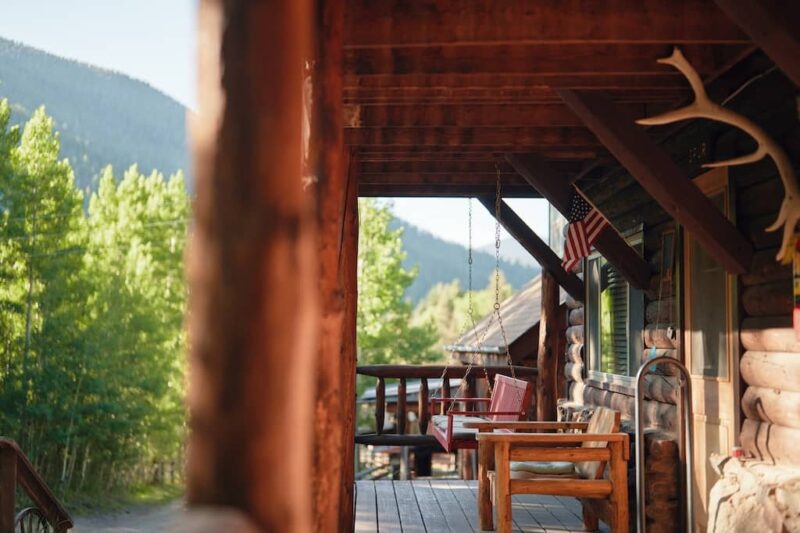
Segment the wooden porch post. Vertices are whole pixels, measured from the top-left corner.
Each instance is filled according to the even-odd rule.
[[[352,274],[345,267],[354,267],[354,261],[347,255],[356,250],[346,224],[353,216],[354,202],[349,202],[348,175],[349,154],[345,152],[343,122],[343,44],[344,2],[333,0],[317,0],[316,5],[314,35],[314,61],[311,81],[312,86],[310,155],[318,210],[319,232],[318,250],[319,264],[319,286],[322,310],[318,355],[316,361],[316,401],[314,423],[314,465],[312,486],[314,501],[314,531],[337,532],[345,518],[351,516],[352,500],[345,501],[345,480],[352,476],[344,470],[352,469],[353,437],[348,440],[345,428],[349,427],[345,413],[353,410],[354,385],[350,388],[349,371],[354,372],[354,360],[345,361],[345,330],[348,312],[355,313],[355,308],[348,309],[346,277]],[[343,531],[352,528],[348,523]]]
[[[340,496],[341,508],[339,512],[339,531],[343,533],[350,531],[353,525],[353,507],[355,472],[355,421],[356,375],[357,281],[357,265],[359,232],[358,211],[358,194],[357,155],[350,155],[347,175],[345,215],[340,269],[343,274],[344,306],[343,335],[341,349],[341,377],[343,402],[341,416],[343,422],[342,447],[343,469]]]
[[[192,126],[196,187],[195,218],[187,261],[190,295],[188,322],[190,343],[189,378],[190,439],[187,470],[189,505],[231,506],[245,512],[260,529],[268,531],[312,531],[310,490],[314,393],[313,367],[318,325],[318,303],[314,205],[301,184],[303,66],[308,54],[310,12],[307,0],[280,3],[239,0],[202,0],[199,7],[199,109]]]
[[[541,285],[541,311],[539,329],[539,342],[537,356],[537,376],[536,399],[537,421],[552,421],[556,420],[557,372],[558,357],[556,351],[558,344],[558,336],[564,334],[559,329],[559,286],[554,276],[547,270],[543,270]]]

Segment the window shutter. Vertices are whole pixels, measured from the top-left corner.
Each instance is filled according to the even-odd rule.
[[[628,286],[626,281],[613,266],[609,265],[608,288],[612,305],[612,329],[611,333],[612,341],[612,367],[607,372],[622,375],[629,375],[628,360]]]

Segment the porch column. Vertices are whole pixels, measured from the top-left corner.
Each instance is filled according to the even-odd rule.
[[[189,388],[190,432],[187,469],[189,506],[208,505],[233,507],[243,512],[264,531],[312,531],[310,491],[314,394],[314,367],[318,320],[317,268],[314,205],[301,184],[303,66],[308,56],[311,13],[307,0],[288,2],[251,2],[244,0],[201,0],[199,7],[199,109],[191,125],[196,183],[195,216],[187,262],[189,285]]]
[[[340,262],[344,292],[344,308],[343,335],[341,349],[341,378],[343,403],[340,418],[343,423],[342,442],[342,459],[343,469],[340,494],[341,508],[339,512],[339,531],[343,533],[351,531],[353,523],[353,513],[355,466],[356,365],[357,291],[357,266],[359,233],[357,156],[352,154],[349,158],[349,167],[347,175],[345,216],[344,221],[342,250]]]
[[[310,176],[316,198],[319,227],[318,253],[319,263],[319,277],[317,281],[322,309],[318,350],[315,366],[316,380],[313,456],[314,466],[312,480],[314,523],[313,531],[330,532],[350,530],[351,524],[340,530],[344,514],[351,518],[352,500],[345,501],[345,479],[352,479],[344,470],[352,468],[353,439],[346,443],[346,413],[353,410],[354,387],[350,390],[349,372],[354,370],[354,361],[344,361],[345,331],[348,311],[354,313],[355,309],[347,309],[344,262],[353,263],[347,255],[355,248],[352,242],[348,242],[347,219],[353,217],[354,202],[348,202],[348,154],[344,148],[343,111],[343,48],[344,2],[333,0],[317,0],[314,20],[314,59],[311,74],[311,99]]]
[[[541,276],[541,312],[539,326],[539,342],[537,356],[537,376],[536,399],[537,421],[552,421],[556,419],[557,372],[558,358],[556,350],[559,345],[558,336],[564,334],[559,315],[559,286],[551,271],[543,270]]]

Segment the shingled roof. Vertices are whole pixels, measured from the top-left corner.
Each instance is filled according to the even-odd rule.
[[[541,275],[537,275],[517,292],[500,303],[500,312],[507,340],[511,346],[527,332],[538,325],[541,311],[540,291],[541,287]],[[480,320],[475,327],[461,336],[451,345],[447,347],[449,351],[465,353],[490,353],[505,354],[505,341],[496,315],[492,312]],[[560,303],[564,303],[567,295],[561,290]]]

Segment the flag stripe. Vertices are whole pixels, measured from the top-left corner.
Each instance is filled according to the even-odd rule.
[[[578,193],[573,191],[570,210],[570,221],[565,239],[564,257],[561,265],[569,272],[576,267],[584,257],[588,256],[593,243],[608,223],[601,213],[592,207]]]

